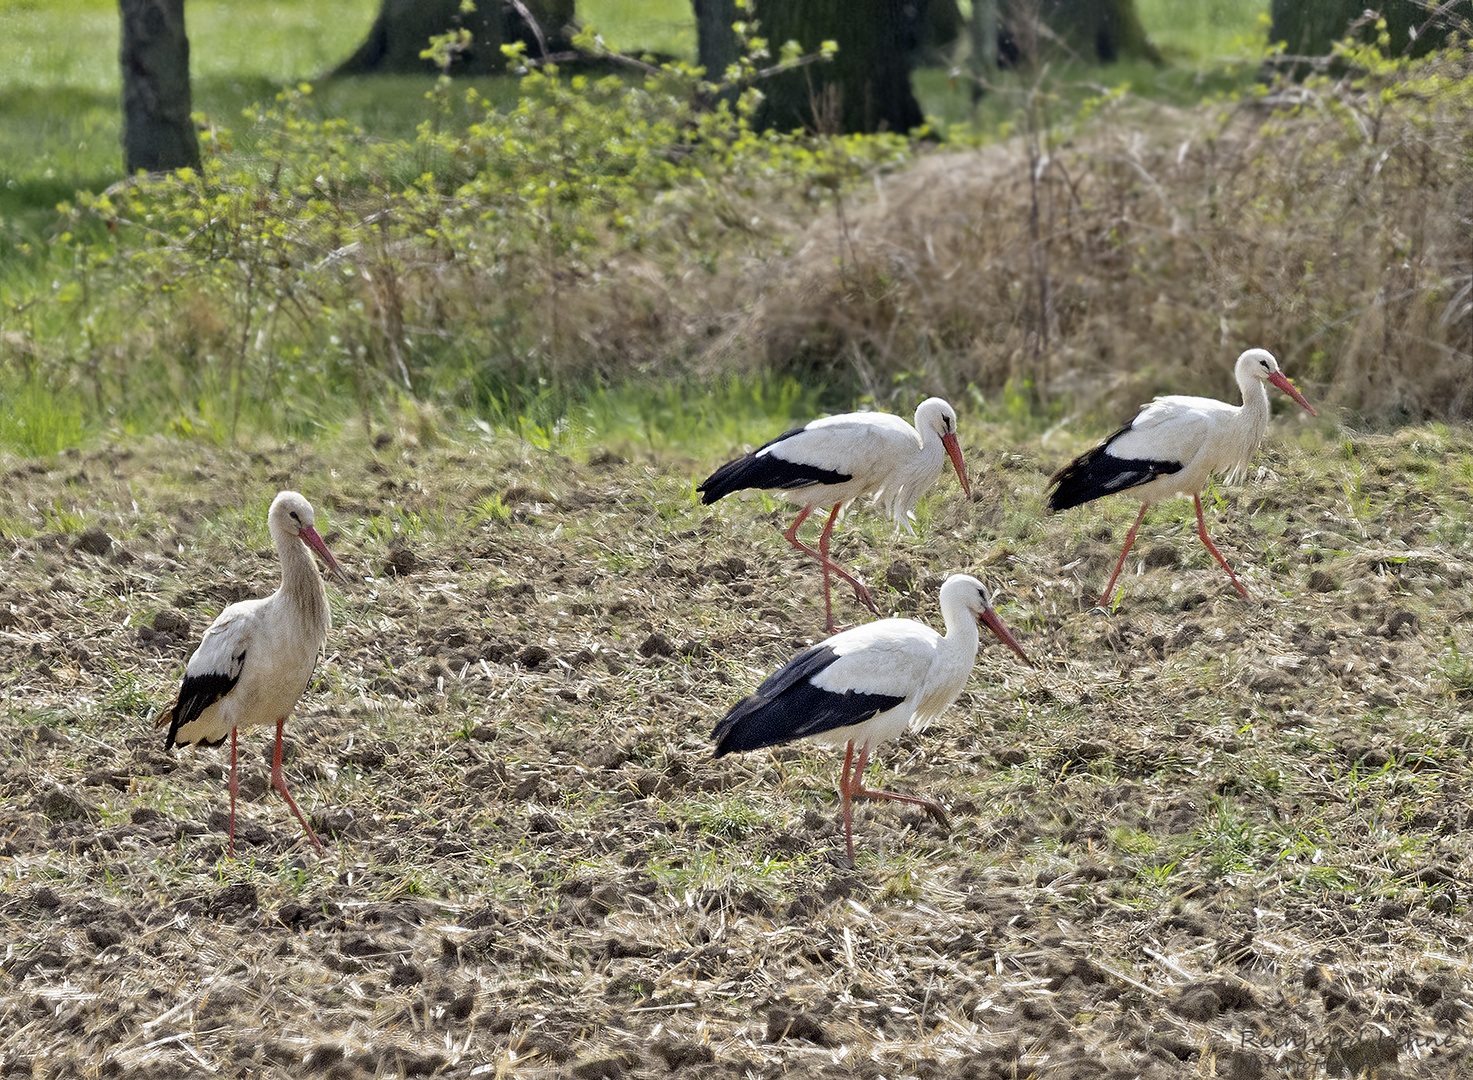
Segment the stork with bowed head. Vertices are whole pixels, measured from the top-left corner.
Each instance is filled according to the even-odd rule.
[[[1271,407],[1264,383],[1272,383],[1312,414],[1316,412],[1281,371],[1274,356],[1258,347],[1241,353],[1234,370],[1244,403],[1240,406],[1202,397],[1176,395],[1160,397],[1145,405],[1133,420],[1095,448],[1072,461],[1053,476],[1046,511],[1051,514],[1113,493],[1129,491],[1143,503],[1099,603],[1105,607],[1148,508],[1161,500],[1187,494],[1194,499],[1199,537],[1228,575],[1239,594],[1247,599],[1248,593],[1206,532],[1200,494],[1210,475],[1220,472],[1229,484],[1245,474],[1251,456],[1266,432]]]
[[[917,406],[914,427],[898,416],[875,412],[854,412],[818,419],[782,435],[741,458],[721,466],[699,486],[703,503],[709,505],[738,489],[769,489],[804,508],[783,535],[792,546],[818,560],[823,568],[827,631],[835,632],[831,598],[831,573],[850,583],[857,599],[877,615],[881,613],[867,586],[829,557],[829,542],[834,526],[846,506],[861,495],[872,495],[902,528],[913,534],[914,511],[922,494],[942,474],[948,455],[966,495],[971,495],[956,429],[957,414],[947,401],[933,396]],[[798,540],[798,529],[816,507],[832,507],[816,549]]]
[[[941,587],[939,601],[946,632],[943,636],[915,620],[891,618],[852,628],[806,650],[761,683],[755,693],[736,704],[713,730],[714,756],[774,746],[803,738],[831,746],[847,745],[839,786],[848,858],[853,865],[852,799],[862,798],[894,800],[920,806],[946,828],[950,825],[944,809],[931,799],[863,787],[863,773],[872,750],[911,726],[922,727],[957,699],[971,674],[979,647],[981,622],[1031,667],[1032,663],[993,610],[989,593],[976,577],[955,573]]]
[[[268,527],[282,562],[281,586],[269,597],[230,604],[211,624],[189,661],[176,702],[156,716],[154,727],[168,727],[165,751],[181,746],[219,746],[228,735],[231,744],[229,788],[230,797],[229,850],[233,856],[237,792],[237,730],[241,727],[275,724],[277,729],[270,782],[293,811],[313,845],[322,853],[322,844],[288,792],[282,772],[283,724],[307,686],[332,623],[325,587],[308,549],[316,551],[339,580],[347,579],[316,530],[313,507],[299,492],[282,490],[274,499],[267,514]]]

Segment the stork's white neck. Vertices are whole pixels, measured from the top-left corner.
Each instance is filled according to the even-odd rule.
[[[962,601],[942,605],[942,615],[945,628],[944,647],[949,652],[968,654],[975,659],[980,643],[979,625],[976,618]]]
[[[1251,372],[1245,371],[1239,374],[1238,382],[1242,398],[1242,405],[1240,409],[1240,422],[1252,431],[1252,445],[1256,446],[1266,431],[1271,409],[1264,381]]]
[[[301,539],[273,526],[272,532],[282,564],[282,580],[278,593],[291,608],[297,612],[304,629],[318,639],[324,638],[331,627],[331,616],[324,585],[311,554]]]

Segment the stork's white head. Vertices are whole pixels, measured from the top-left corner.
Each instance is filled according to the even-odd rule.
[[[273,537],[297,538],[321,555],[331,571],[341,580],[346,580],[346,576],[315,529],[315,514],[312,506],[300,493],[283,489],[274,499],[268,512],[268,525]]]
[[[957,434],[957,414],[948,401],[938,397],[932,397],[923,401],[918,407],[915,414],[915,427],[925,440],[927,433],[933,433],[939,437],[955,469],[965,494],[970,496],[970,487],[966,476],[963,458]]]
[[[940,606],[944,617],[951,612],[964,610],[988,628],[1026,663],[1033,666],[1031,661],[1011,633],[1001,621],[993,609],[990,594],[981,581],[974,576],[963,574],[953,574],[946,579],[940,591]]]
[[[1235,375],[1241,388],[1252,384],[1246,381],[1252,379],[1269,382],[1282,390],[1313,415],[1318,414],[1302,395],[1282,373],[1274,356],[1266,350],[1259,348],[1253,348],[1242,353],[1236,362]]]

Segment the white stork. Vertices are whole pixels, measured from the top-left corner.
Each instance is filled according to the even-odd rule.
[[[912,535],[914,511],[923,492],[942,474],[948,454],[966,495],[971,495],[956,430],[957,418],[954,409],[943,399],[932,397],[922,402],[916,410],[914,428],[898,416],[875,412],[854,412],[813,420],[718,468],[699,487],[704,505],[742,489],[769,489],[804,508],[783,535],[792,546],[817,559],[823,566],[827,629],[834,633],[829,574],[837,574],[853,587],[856,598],[875,614],[881,614],[866,585],[828,557],[830,535],[843,509],[858,496],[871,495]],[[815,550],[796,537],[802,523],[819,505],[832,507]]]
[[[1237,407],[1215,399],[1177,395],[1158,397],[1144,407],[1130,423],[1053,475],[1046,510],[1051,514],[1118,492],[1130,491],[1143,502],[1099,605],[1106,606],[1147,509],[1158,501],[1177,495],[1192,495],[1195,505],[1199,536],[1244,599],[1249,595],[1208,535],[1199,494],[1212,473],[1222,473],[1229,484],[1246,473],[1249,458],[1265,434],[1271,408],[1264,383],[1271,382],[1311,413],[1315,411],[1281,371],[1272,353],[1256,347],[1240,354],[1234,370],[1244,403]]]
[[[912,725],[920,727],[944,711],[959,696],[972,672],[979,646],[979,620],[1031,667],[1031,661],[994,611],[984,584],[971,575],[953,574],[942,585],[939,600],[946,631],[945,637],[915,620],[890,618],[852,628],[808,649],[763,681],[755,693],[736,704],[714,729],[715,756],[778,745],[804,737],[831,746],[848,744],[839,786],[849,862],[854,863],[851,801],[856,798],[889,799],[921,806],[946,828],[950,826],[943,808],[933,800],[863,787],[863,775],[871,750]]]
[[[232,856],[238,782],[236,764],[237,728],[275,723],[276,737],[271,776],[272,785],[292,809],[313,845],[322,853],[322,844],[288,792],[282,772],[283,724],[308,684],[332,623],[324,585],[307,547],[317,551],[340,580],[347,579],[314,527],[314,510],[308,501],[296,491],[281,491],[273,500],[266,519],[282,563],[282,584],[272,596],[230,604],[211,624],[189,661],[176,702],[156,717],[154,727],[168,726],[165,750],[192,745],[219,746],[228,735],[231,743],[229,844]]]

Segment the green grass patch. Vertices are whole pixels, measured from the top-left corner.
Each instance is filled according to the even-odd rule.
[[[687,0],[579,0],[577,11],[580,21],[596,30],[614,50],[636,55],[647,53],[695,62],[697,51],[696,30],[693,7]]]
[[[1261,55],[1266,38],[1269,9],[1268,0],[1136,0],[1136,8],[1151,40],[1161,51],[1168,62],[1203,69],[1254,60]]]
[[[31,380],[4,394],[6,408],[0,412],[0,447],[31,456],[49,455],[79,443],[84,427],[83,413],[74,396],[56,391],[36,380]]]

